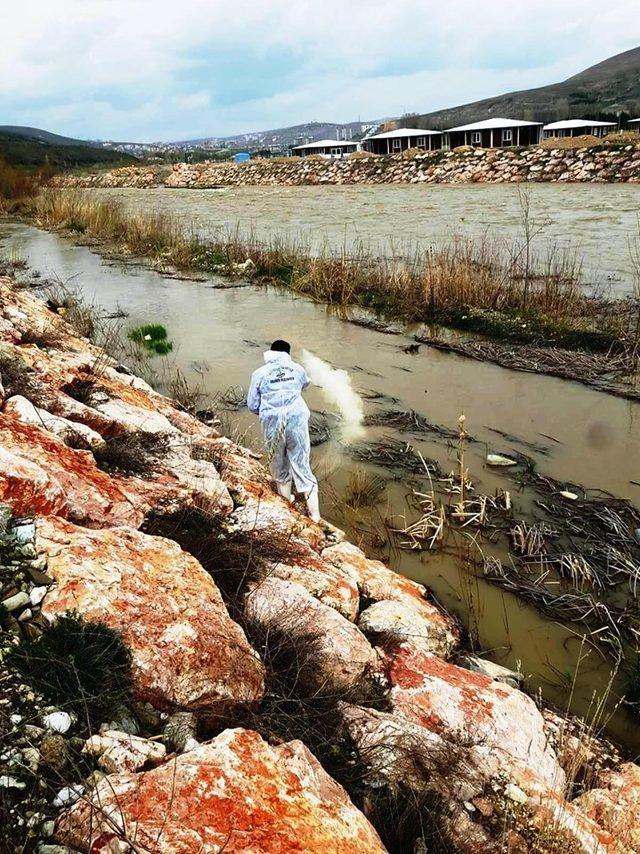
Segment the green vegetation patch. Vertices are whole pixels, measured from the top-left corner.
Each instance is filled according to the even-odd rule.
[[[143,348],[151,355],[166,355],[173,350],[173,343],[168,339],[167,330],[162,324],[147,324],[132,329],[128,334],[129,339]]]

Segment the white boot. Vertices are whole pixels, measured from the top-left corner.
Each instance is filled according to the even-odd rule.
[[[281,483],[276,481],[276,489],[279,495],[280,495],[284,498],[291,503],[293,501],[292,490],[292,486],[291,481],[285,483]]]
[[[318,488],[316,487],[307,495],[306,502],[309,517],[316,523],[321,521],[321,517],[319,507],[319,497]]]

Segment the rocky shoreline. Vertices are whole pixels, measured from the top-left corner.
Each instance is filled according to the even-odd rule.
[[[274,493],[259,459],[157,392],[70,327],[64,308],[0,278],[0,503],[10,509],[1,522],[18,545],[2,570],[3,678],[0,682],[0,809],[3,826],[27,840],[6,851],[73,852],[288,852],[479,851],[630,852],[640,850],[640,766],[621,762],[605,743],[536,703],[479,660],[472,670],[460,665],[461,633],[456,621],[440,610],[426,589],[370,559],[329,526],[315,524]],[[90,733],[80,718],[50,704],[6,668],[7,651],[69,614],[116,630],[131,654],[131,700]],[[72,770],[51,756],[77,751],[83,761]]]
[[[452,151],[427,153],[408,158],[401,155],[357,157],[334,160],[310,158],[285,158],[254,160],[245,163],[209,162],[194,164],[179,163],[172,166],[133,166],[81,175],[61,175],[54,179],[55,186],[76,187],[130,187],[135,188],[166,187],[200,189],[228,186],[259,185],[314,185],[418,183],[498,183],[526,181],[568,183],[640,183],[640,140],[637,144],[570,149],[537,148],[488,150],[464,148]]]

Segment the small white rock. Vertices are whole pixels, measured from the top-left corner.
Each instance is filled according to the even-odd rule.
[[[560,496],[566,499],[570,500],[574,500],[574,501],[578,499],[578,495],[574,493],[567,490],[560,491]]]
[[[48,588],[45,586],[39,586],[31,589],[29,596],[30,601],[32,606],[36,607],[35,606],[39,605],[45,596]]]
[[[60,790],[53,801],[53,806],[58,808],[71,805],[77,801],[81,797],[84,792],[84,787],[77,783],[76,785],[65,787]]]
[[[30,771],[35,773],[37,771],[40,761],[40,753],[37,748],[29,747],[23,749],[22,752],[23,759]]]
[[[48,820],[43,823],[41,830],[43,836],[47,838],[52,837],[55,829],[55,822],[52,820]]]
[[[13,725],[19,725],[22,721],[23,719],[21,715],[17,714],[13,714],[10,716],[10,720]]]
[[[29,596],[25,592],[21,591],[2,601],[2,604],[7,611],[11,612],[22,608],[29,603]]]
[[[7,788],[20,789],[25,789],[27,784],[10,775],[0,775],[0,788],[9,789]]]
[[[72,725],[72,718],[67,712],[57,711],[46,715],[43,718],[43,723],[46,728],[51,731],[62,734],[66,733]]]
[[[500,467],[505,467],[517,465],[517,461],[507,457],[497,454],[488,454],[486,458],[487,465],[491,466]]]
[[[505,796],[516,803],[523,804],[527,802],[528,798],[527,794],[515,784],[511,783],[505,787],[504,792]]]

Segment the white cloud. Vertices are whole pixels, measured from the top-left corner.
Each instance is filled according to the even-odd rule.
[[[0,9],[0,29],[4,34],[0,65],[0,122],[32,124],[80,136],[147,139],[176,138],[274,127],[311,119],[346,120],[434,109],[519,88],[553,82],[639,42],[637,0],[614,0],[604,7],[600,0],[491,0],[481,5],[475,0],[448,3],[436,0],[300,0],[236,0],[126,0],[28,0],[10,4],[5,1]],[[233,81],[224,77],[231,58],[230,66],[249,77],[255,64],[256,97],[244,93],[238,104],[224,94]],[[293,63],[295,74],[282,76],[280,66]],[[273,85],[269,85],[269,62],[273,68]]]

